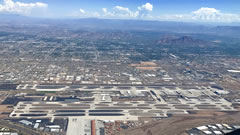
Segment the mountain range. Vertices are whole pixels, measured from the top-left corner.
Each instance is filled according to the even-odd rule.
[[[183,37],[171,38],[173,37],[168,37],[158,40],[157,43],[159,45],[174,45],[186,47],[190,47],[197,46],[199,47],[212,46],[215,44],[213,43],[208,41],[197,39],[195,39],[189,36],[181,36]]]

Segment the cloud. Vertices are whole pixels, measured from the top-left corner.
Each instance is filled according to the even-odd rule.
[[[102,7],[101,12],[92,12],[84,11],[86,10],[80,8],[79,11],[72,13],[68,16],[77,17],[94,17],[109,18],[126,19],[133,19],[142,18],[146,18],[150,16],[149,13],[150,12],[153,10],[153,5],[149,3],[147,3],[139,7],[134,11],[135,10],[131,10],[127,7],[120,6],[118,5],[114,7],[109,9],[105,8],[103,8]],[[100,13],[102,14],[99,14]]]
[[[161,15],[155,18],[155,19],[160,20],[176,21],[180,21],[197,22],[226,22],[224,23],[231,22],[239,22],[240,20],[240,15],[236,14],[228,13],[224,13],[217,9],[213,8],[206,7],[202,7],[190,13],[186,14],[175,14],[165,15]]]
[[[107,8],[102,8],[102,11],[105,13],[107,13]]]
[[[139,7],[138,7],[136,11],[131,11],[129,8],[120,6],[116,6],[112,9],[115,11],[111,12],[107,12],[107,15],[105,11],[105,16],[108,15],[115,16],[113,17],[129,18],[145,18],[149,16],[149,11],[150,13],[153,9],[153,5],[149,3],[147,3],[143,5]]]
[[[220,14],[220,10],[218,10],[214,8],[203,7],[197,10],[192,12],[193,14],[200,15],[198,14],[203,15],[213,15]]]
[[[130,9],[127,7],[119,6],[119,5],[109,9],[105,8],[102,8],[100,14],[97,12],[89,12],[80,9],[81,16],[88,17],[99,17],[103,18],[132,19],[144,19],[153,20],[168,21],[172,21],[193,22],[221,22],[225,23],[230,22],[240,22],[240,14],[225,13],[217,9],[213,8],[206,7],[202,7],[194,11],[188,13],[182,14],[170,14],[152,15],[151,13],[153,10],[153,5],[149,3],[146,3],[136,8],[138,9],[134,10],[136,11]]]
[[[68,15],[70,17],[75,17],[73,18],[78,17],[100,17],[101,16],[98,12],[94,12],[83,10],[85,9],[80,8],[79,10]]]
[[[130,12],[130,10],[128,8],[119,6],[116,6],[112,9],[125,12]]]
[[[112,9],[115,10],[111,13],[107,13],[110,14],[112,14],[112,16],[124,18],[135,18],[139,15],[139,11],[136,11],[134,12],[130,10],[126,7],[118,6],[116,6]]]
[[[192,12],[192,19],[202,21],[206,21],[223,22],[227,22],[240,21],[240,15],[228,13],[222,13],[221,11],[214,8],[203,7],[197,10]]]
[[[83,9],[79,9],[80,13],[84,14],[85,12],[85,10]]]
[[[102,10],[103,14],[99,14],[100,16],[105,17],[114,17],[115,16],[113,12],[108,12],[108,9],[106,8],[102,8]]]
[[[220,17],[221,17],[222,13],[220,12],[221,11],[214,8],[211,8],[203,7],[197,10],[192,12],[193,16],[194,19],[207,20],[214,20]]]
[[[112,13],[110,10],[110,12],[106,9],[102,9],[104,14],[103,17],[107,17],[124,18],[137,18],[153,20],[170,21],[174,21],[193,22],[240,22],[240,14],[224,13],[217,9],[213,8],[206,7],[202,7],[196,10],[189,13],[183,14],[164,14],[157,16],[150,15],[153,10],[153,5],[149,3],[147,3],[143,5],[137,8],[139,9],[135,11],[131,11],[129,8],[120,6],[116,6],[114,7]]]
[[[140,7],[137,8],[140,10],[152,11],[153,9],[153,5],[149,3],[147,3],[145,4]]]
[[[139,14],[139,18],[151,18],[152,16],[151,17],[150,13],[153,9],[153,5],[149,3],[147,3],[143,5],[139,7],[138,6]]]
[[[29,15],[31,14],[33,10],[40,9],[44,9],[48,7],[48,4],[42,3],[41,2],[31,3],[14,2],[13,0],[4,0],[2,5],[1,3],[0,6],[0,13],[12,13],[16,14]]]
[[[101,15],[97,12],[94,12],[89,14],[93,14],[91,15],[95,17],[100,17]]]
[[[152,11],[153,9],[153,5],[149,3],[147,3],[137,8],[137,10],[135,11],[130,10],[128,7],[118,6],[113,7],[111,11],[108,11],[107,8],[102,8],[103,14],[102,16],[104,17],[117,18],[129,18],[127,19],[134,18],[142,18],[148,16],[148,12]]]

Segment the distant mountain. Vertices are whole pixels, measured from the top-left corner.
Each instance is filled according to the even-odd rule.
[[[182,36],[184,37],[173,38],[169,37],[171,38],[164,38],[160,40],[157,41],[157,44],[162,45],[174,45],[183,46],[187,47],[186,46],[190,47],[193,46],[198,46],[200,47],[211,46],[215,44],[207,41],[206,41],[198,39],[195,39],[189,36]]]
[[[45,19],[31,17],[25,16],[14,14],[9,14],[5,13],[7,14],[0,14],[0,25],[3,24],[8,24],[10,26],[19,26],[28,24],[29,25],[35,25],[37,23],[39,24],[40,23]]]
[[[180,22],[155,21],[141,20],[129,20],[113,19],[109,19],[87,18],[83,18],[79,19],[75,18],[74,19],[70,18],[66,19],[59,19],[39,18],[31,17],[12,14],[1,14],[0,17],[0,26],[2,23],[6,24],[20,26],[23,24],[32,25],[36,26],[37,25],[47,25],[56,27],[62,27],[74,30],[78,29],[93,30],[120,30],[127,31],[131,30],[138,31],[155,31],[160,32],[158,31],[178,32],[182,32],[186,33],[196,31],[207,31],[212,28],[212,26],[210,27],[202,25],[192,23]]]
[[[231,37],[240,38],[240,24],[235,23],[233,24],[229,24],[217,26],[217,24],[213,25],[207,24],[203,24],[187,22],[179,22],[161,21],[137,20],[132,20],[110,19],[86,18],[79,19],[77,18],[58,19],[42,18],[33,17],[17,15],[13,14],[0,14],[0,26],[7,27],[5,26],[12,27],[15,29],[19,27],[32,27],[30,28],[41,26],[39,27],[46,26],[62,29],[65,29],[75,31],[81,30],[94,31],[109,30],[132,31],[139,31],[162,32],[177,33],[204,34],[215,35],[227,37]]]

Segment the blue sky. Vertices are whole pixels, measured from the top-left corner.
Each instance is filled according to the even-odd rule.
[[[199,22],[240,22],[240,0],[0,0],[0,14],[4,14],[8,13],[13,14],[19,14],[29,16],[43,17],[52,18],[80,18],[93,17],[102,18],[125,19],[132,19],[155,20],[180,21]]]

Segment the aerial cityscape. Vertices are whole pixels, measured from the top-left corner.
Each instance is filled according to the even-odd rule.
[[[195,3],[185,0],[181,3],[175,0],[170,3],[165,0],[149,1],[104,0],[100,2],[96,0],[70,0],[69,2],[53,0],[40,0],[39,2],[28,0],[15,1],[11,0],[0,1],[0,135],[225,135],[240,135],[240,123],[240,11],[236,5],[240,5],[238,1],[231,0],[227,2],[223,0],[199,0]],[[190,8],[185,10],[178,8],[184,4]],[[65,4],[66,8],[59,8]],[[212,8],[215,4],[218,9]],[[169,9],[163,7],[169,5]],[[176,9],[170,8],[170,4]]]

